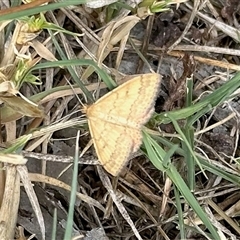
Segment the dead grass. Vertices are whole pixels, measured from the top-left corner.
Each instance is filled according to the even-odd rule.
[[[81,135],[76,147],[80,150],[77,197],[74,209],[74,233],[77,239],[201,239],[217,239],[214,231],[218,231],[218,239],[238,239],[240,235],[239,220],[239,121],[238,86],[237,76],[235,71],[239,71],[239,1],[174,1],[168,6],[161,6],[150,3],[146,8],[142,2],[138,7],[131,1],[126,1],[132,8],[133,12],[117,5],[107,5],[97,9],[89,8],[72,1],[73,6],[59,9],[60,5],[53,3],[39,7],[42,3],[52,2],[39,0],[27,5],[10,8],[7,1],[2,1],[0,15],[0,101],[4,104],[1,108],[1,134],[2,144],[0,180],[0,239],[27,239],[31,234],[35,235],[33,239],[50,239],[53,227],[53,218],[57,219],[56,239],[64,239],[73,168],[77,130],[81,129]],[[157,72],[163,76],[161,92],[156,103],[156,114],[148,125],[148,132],[159,146],[151,149],[155,142],[145,139],[142,151],[132,156],[126,169],[116,178],[106,174],[99,165],[87,131],[86,118],[80,111],[82,104],[90,104],[102,94],[107,85],[111,89],[121,82],[125,75],[143,74],[149,72]],[[236,86],[220,93],[215,90],[224,85],[235,75]],[[197,103],[211,94],[219,100],[206,102],[204,106],[196,110]],[[28,18],[16,20],[27,8],[33,12]],[[191,205],[192,190],[199,205]],[[209,225],[203,221],[202,210],[209,221]],[[165,154],[160,163],[154,161],[161,156],[160,152]],[[45,10],[40,14],[36,14],[39,8]],[[176,118],[170,122],[172,112]],[[192,124],[187,124],[198,114]],[[54,217],[54,207],[59,213]],[[167,120],[163,112],[169,113]],[[105,83],[98,83],[102,78]]]

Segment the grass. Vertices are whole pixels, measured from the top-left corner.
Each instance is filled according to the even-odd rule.
[[[232,117],[238,121],[238,113],[235,109],[237,93],[240,83],[240,73],[231,72],[231,77],[222,75],[229,69],[238,69],[234,61],[229,64],[215,58],[221,57],[220,42],[213,47],[212,53],[199,55],[191,47],[183,46],[186,36],[178,36],[179,43],[169,54],[162,51],[164,58],[159,63],[160,74],[167,78],[164,67],[166,61],[179,54],[175,49],[183,48],[187,56],[190,50],[194,60],[206,65],[221,66],[217,80],[226,80],[209,84],[203,78],[196,82],[197,71],[190,67],[190,61],[186,58],[178,59],[183,65],[183,73],[179,74],[177,64],[173,66],[167,90],[171,108],[160,106],[164,111],[155,113],[143,131],[143,143],[138,157],[130,156],[135,160],[115,179],[97,166],[94,170],[91,166],[98,164],[86,135],[87,131],[86,118],[80,114],[81,103],[74,101],[77,97],[85,103],[92,104],[100,89],[107,88],[111,90],[118,85],[118,79],[122,77],[121,67],[125,59],[134,56],[139,56],[139,66],[144,62],[150,72],[156,68],[149,57],[160,58],[156,53],[163,49],[150,44],[143,39],[140,41],[129,35],[131,30],[138,24],[147,24],[146,37],[154,30],[153,20],[161,12],[170,13],[169,8],[175,11],[177,1],[142,2],[141,7],[145,15],[141,18],[134,14],[138,8],[116,3],[96,10],[87,11],[80,6],[87,1],[73,0],[39,5],[12,8],[10,12],[0,11],[0,28],[5,39],[0,43],[3,54],[0,54],[0,100],[5,104],[1,108],[1,117],[3,145],[1,152],[1,182],[0,201],[1,205],[0,222],[6,223],[0,234],[0,239],[20,239],[15,232],[19,223],[20,182],[24,187],[34,212],[37,217],[38,225],[35,230],[36,239],[58,238],[59,210],[50,211],[52,222],[47,222],[40,203],[41,197],[35,193],[31,182],[41,183],[47,195],[46,187],[57,187],[58,191],[67,190],[67,201],[61,207],[68,211],[62,239],[78,239],[83,235],[105,234],[111,239],[184,239],[201,237],[205,239],[225,239],[239,236],[240,232],[238,218],[232,209],[238,206],[238,192],[240,183],[238,153],[238,129],[232,122],[217,119],[213,112],[225,104],[233,111]],[[64,144],[69,142],[67,132],[75,129],[76,151],[66,154],[75,156],[74,160],[63,156],[59,158],[49,151],[58,132],[66,129]],[[218,141],[211,146],[202,138],[206,132],[214,133],[213,129],[227,123],[226,139],[219,137],[223,147],[235,132],[234,146],[229,154],[215,150]],[[47,174],[49,169],[48,159],[54,163],[66,161],[72,167],[68,183]],[[181,10],[194,8],[185,29],[190,33],[191,27],[196,27],[197,16],[203,14],[198,4],[191,5],[192,1],[181,1]],[[42,163],[38,173],[30,173],[29,166],[22,156],[29,154],[33,152],[33,158],[29,162],[36,161],[41,155]],[[234,27],[225,24],[224,33],[229,40],[234,36]],[[202,16],[201,21],[207,27],[212,21]],[[31,232],[26,223],[24,233],[29,237]],[[229,51],[229,56],[237,55],[233,47]],[[77,15],[77,9],[82,10],[79,19],[72,17]],[[125,10],[125,16],[119,17],[120,10]],[[34,158],[34,152],[40,150],[41,154]],[[58,13],[65,20],[60,24]],[[176,82],[172,83],[173,76],[179,76]],[[50,223],[52,232],[45,232]],[[175,104],[180,100],[184,101],[185,105]],[[98,32],[91,29],[94,22]],[[195,89],[201,84],[201,93]],[[59,203],[61,199],[54,196],[55,201]],[[227,46],[221,50],[225,55]],[[49,201],[44,207],[52,206]],[[78,42],[77,51],[73,46]],[[99,227],[103,232],[96,232]],[[102,20],[100,14],[106,15]],[[82,50],[77,54],[79,46]],[[95,21],[92,16],[98,16]],[[85,161],[90,155],[90,161]],[[112,59],[116,59],[115,66]],[[67,8],[71,5],[76,8]],[[198,46],[204,48],[204,44]]]

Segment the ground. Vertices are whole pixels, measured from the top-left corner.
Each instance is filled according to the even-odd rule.
[[[56,46],[45,27],[30,33],[31,28],[20,21],[9,28],[10,34],[5,31],[5,41],[0,41],[5,54],[0,54],[1,69],[0,98],[4,105],[1,109],[2,137],[3,149],[23,155],[27,159],[26,168],[29,173],[24,175],[23,164],[12,163],[1,165],[6,169],[16,166],[17,171],[23,187],[18,186],[20,203],[17,209],[17,219],[1,237],[6,240],[17,227],[23,227],[25,237],[35,234],[34,239],[43,239],[39,224],[40,214],[36,212],[40,207],[46,229],[45,239],[51,239],[54,219],[54,209],[57,209],[56,239],[64,239],[70,202],[70,190],[73,174],[73,161],[77,149],[80,155],[77,173],[77,197],[74,208],[72,233],[80,239],[192,239],[217,239],[213,229],[219,230],[219,239],[239,239],[240,234],[239,221],[239,115],[238,86],[240,81],[237,71],[239,71],[239,1],[183,1],[177,5],[175,1],[161,10],[153,3],[131,6],[145,14],[136,16],[136,11],[130,12],[115,3],[95,9],[82,5],[45,12],[43,20],[61,27],[64,31],[55,36],[62,52]],[[155,105],[155,113],[143,129],[148,135],[144,135],[142,148],[133,155],[129,153],[129,161],[118,177],[114,177],[104,171],[99,164],[97,155],[91,143],[86,117],[81,110],[82,102],[89,105],[105,94],[114,87],[110,77],[118,84],[122,83],[124,74],[128,76],[147,73],[155,71],[162,76],[161,85]],[[28,76],[19,63],[22,56],[29,60],[27,68],[48,61],[50,66],[34,69]],[[75,62],[71,59],[89,59],[91,58],[101,70],[95,70],[86,62]],[[0,217],[2,223],[15,214],[8,208],[5,219]],[[31,196],[32,185],[23,179],[26,175],[34,184]],[[36,106],[26,101],[21,95],[38,104]],[[20,32],[18,40],[14,39],[16,32],[17,27]],[[7,198],[2,197],[2,213]],[[0,10],[0,18],[9,15]],[[60,62],[66,58],[70,60],[69,64]],[[8,8],[7,3],[0,5],[3,9]],[[88,86],[89,93],[84,90],[83,85]],[[17,79],[23,79],[23,84],[18,84]],[[26,239],[15,234],[15,239]],[[19,90],[22,95],[12,93]],[[16,47],[11,50],[12,42]],[[13,198],[10,193],[8,202]],[[3,180],[0,189],[4,189]],[[71,31],[80,35],[69,34]],[[100,77],[105,83],[100,84]],[[80,137],[76,138],[79,130]],[[21,11],[13,10],[17,14]],[[34,206],[34,201],[39,203]]]

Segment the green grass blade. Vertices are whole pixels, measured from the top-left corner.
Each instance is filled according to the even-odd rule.
[[[233,94],[240,86],[240,73],[237,73],[232,79],[227,82],[217,89],[212,93],[202,99],[197,103],[189,107],[165,113],[157,114],[154,117],[156,122],[166,123],[170,123],[171,121],[168,117],[170,112],[172,117],[176,120],[185,119],[189,117],[192,117],[188,119],[189,125],[193,125],[193,123],[203,115],[210,111],[213,108],[227,100],[230,99],[232,93]]]
[[[53,219],[53,224],[52,231],[51,240],[56,240],[57,225],[57,208],[54,208]]]
[[[181,193],[188,203],[196,213],[211,233],[213,239],[220,240],[220,238],[216,230],[207,216],[190,190],[174,166],[169,160],[168,166],[163,166],[163,162],[164,157],[162,154],[162,149],[155,140],[150,137],[146,132],[143,132],[143,142],[146,148],[148,157],[151,161],[158,162],[158,164],[154,164],[154,166],[158,168],[160,171],[164,171],[167,175],[170,178],[177,188]]]
[[[7,15],[0,15],[0,22],[3,21],[15,19],[20,19],[18,18],[25,17],[30,15],[39,14],[37,13],[48,11],[57,9],[65,7],[72,5],[76,5],[83,4],[87,2],[87,0],[69,0],[61,2],[53,3],[52,3],[45,5],[39,6],[32,8],[24,10],[6,14]]]
[[[68,240],[72,238],[73,220],[74,212],[74,208],[76,199],[77,187],[78,168],[79,154],[79,152],[78,143],[80,135],[80,131],[78,131],[76,139],[75,158],[74,156],[73,174],[72,179],[71,190],[70,199],[69,208],[66,226],[66,230],[64,236],[64,240]]]

